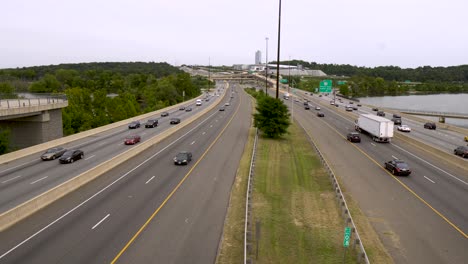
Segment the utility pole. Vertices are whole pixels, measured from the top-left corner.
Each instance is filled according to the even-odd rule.
[[[268,42],[269,38],[267,37],[265,38],[266,42],[266,58],[265,65],[266,63],[265,72],[265,94],[268,95]]]
[[[280,58],[280,42],[281,16],[281,0],[279,0],[279,11],[278,30],[278,41],[277,60],[277,67],[276,86],[276,99],[280,98],[279,97],[279,76]]]

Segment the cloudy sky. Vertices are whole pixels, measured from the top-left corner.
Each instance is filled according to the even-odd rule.
[[[278,9],[279,0],[20,0],[10,1],[4,0],[1,5],[0,28],[0,68],[84,62],[125,61],[144,61],[167,62],[174,65],[188,64],[217,65],[247,64],[254,63],[255,50],[261,50],[264,62],[266,46],[265,36],[269,38],[268,59],[273,61],[277,55]],[[294,59],[324,63],[347,64],[372,67],[376,66],[393,65],[405,68],[423,66],[448,66],[468,64],[468,0],[463,0],[282,0],[281,60]]]

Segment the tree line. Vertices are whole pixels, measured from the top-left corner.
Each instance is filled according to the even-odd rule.
[[[202,94],[200,89],[210,87],[210,81],[203,77],[197,76],[193,77],[177,68],[165,63],[81,63],[79,64],[64,64],[53,66],[43,66],[15,69],[8,69],[0,70],[0,96],[4,98],[13,96],[18,92],[49,93],[66,94],[69,106],[62,110],[64,136],[94,128],[173,105]],[[0,140],[4,140],[8,135],[5,131],[4,135],[0,132]],[[15,86],[19,84],[19,89]]]

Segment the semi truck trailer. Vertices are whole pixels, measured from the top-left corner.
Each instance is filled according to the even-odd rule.
[[[374,141],[379,142],[390,142],[393,135],[394,127],[394,123],[390,120],[383,117],[378,116],[370,114],[361,114],[358,118],[355,123],[355,127],[356,131],[366,133],[370,135]]]

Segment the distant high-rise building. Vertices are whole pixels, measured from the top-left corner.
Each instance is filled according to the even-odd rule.
[[[261,51],[259,50],[257,50],[255,54],[255,64],[261,64]]]

